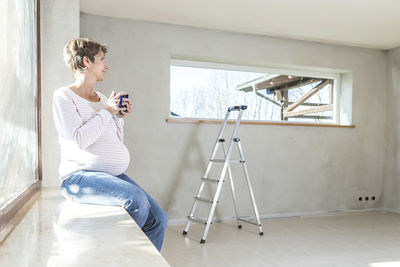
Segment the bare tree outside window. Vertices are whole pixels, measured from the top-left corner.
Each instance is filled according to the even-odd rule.
[[[280,121],[298,121],[333,122],[333,91],[334,79],[319,78],[256,72],[193,67],[171,65],[171,93],[170,106],[171,116],[189,118],[222,119],[228,107],[236,105],[247,105],[248,109],[243,115],[243,120]]]

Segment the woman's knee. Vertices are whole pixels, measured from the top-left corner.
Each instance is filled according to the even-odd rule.
[[[123,202],[123,206],[126,210],[130,211],[134,211],[139,210],[148,213],[148,212],[150,208],[150,204],[147,198],[145,193],[139,191],[130,195],[126,198],[125,198]]]

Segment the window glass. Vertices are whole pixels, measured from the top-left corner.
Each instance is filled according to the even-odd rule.
[[[171,88],[170,95],[170,117],[217,119],[224,118],[227,108],[236,105],[247,105],[248,109],[243,115],[243,119],[247,120],[278,121],[302,121],[335,123],[336,119],[335,111],[336,89],[336,78],[320,75],[313,76],[300,73],[292,74],[288,70],[283,73],[268,71],[251,71],[249,67],[243,66],[225,66],[226,68],[215,66],[211,64],[192,63],[189,67],[186,61],[183,65],[179,61],[175,61],[171,64],[170,73]]]
[[[0,209],[16,197],[38,179],[38,143],[37,110],[38,85],[37,74],[37,56],[36,1],[28,0],[1,0],[0,6],[0,131]]]

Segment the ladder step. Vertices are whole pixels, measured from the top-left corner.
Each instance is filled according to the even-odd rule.
[[[239,221],[245,222],[251,224],[258,226],[261,226],[257,224],[259,223],[257,223],[253,222],[249,220],[241,218],[239,218]]]
[[[204,224],[207,224],[207,221],[197,217],[193,216],[188,216],[188,219],[192,221]]]
[[[210,158],[210,161],[218,163],[223,163],[226,161],[223,159],[215,159],[211,160]],[[230,163],[245,163],[245,161],[239,160],[229,160]]]
[[[216,179],[206,178],[201,178],[201,180],[205,182],[210,182],[217,183],[220,181]]]
[[[210,159],[211,162],[222,163],[226,162],[225,161],[224,159]]]
[[[196,200],[209,203],[213,203],[213,200],[208,199],[200,197],[194,197]],[[219,203],[219,201],[216,202]]]

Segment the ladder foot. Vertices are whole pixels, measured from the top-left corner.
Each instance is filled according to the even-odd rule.
[[[186,235],[187,233],[187,231],[183,231],[183,233],[181,234]]]
[[[205,240],[203,239],[201,239],[200,243],[203,244],[205,243]]]
[[[261,237],[263,234],[263,232],[258,233],[260,234]]]

